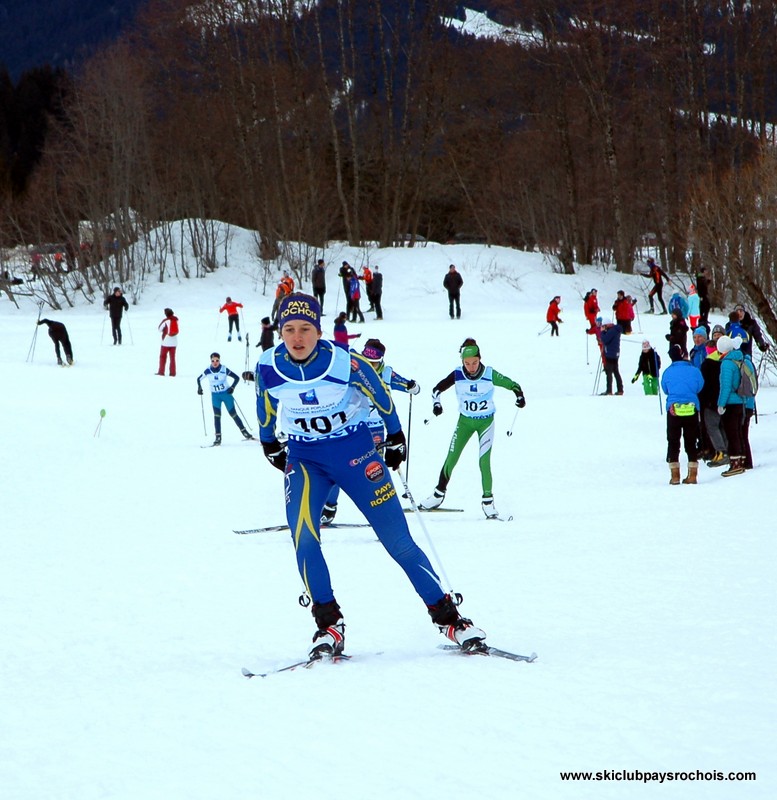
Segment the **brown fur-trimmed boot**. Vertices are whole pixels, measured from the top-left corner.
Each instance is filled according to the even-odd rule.
[[[682,484],[697,484],[698,462],[689,462],[688,467],[688,472],[687,477],[682,480]]]
[[[680,480],[680,466],[679,462],[669,462],[670,472],[670,485],[679,485],[681,481]]]

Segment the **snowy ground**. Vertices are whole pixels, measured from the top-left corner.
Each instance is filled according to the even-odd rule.
[[[556,275],[540,256],[475,245],[371,252],[385,274],[384,321],[349,326],[388,345],[387,362],[423,386],[413,406],[409,484],[420,499],[433,489],[456,418],[454,393],[443,394],[445,415],[432,418],[429,389],[457,364],[458,346],[466,335],[478,338],[485,362],[522,383],[528,404],[516,417],[511,393],[497,389],[497,438],[493,454],[496,506],[512,523],[483,520],[475,446],[470,444],[453,476],[446,503],[465,512],[423,517],[453,589],[465,594],[464,611],[502,648],[540,654],[534,665],[459,656],[436,649],[441,641],[417,596],[368,529],[333,530],[324,535],[337,596],[346,614],[349,663],[246,681],[240,667],[264,671],[305,656],[314,626],[296,600],[301,588],[286,533],[237,536],[231,530],[284,522],[281,477],[225,417],[222,449],[200,449],[212,439],[212,417],[205,401],[206,437],[195,380],[215,348],[236,373],[245,368],[245,343],[226,341],[226,319],[216,312],[227,294],[242,302],[255,363],[260,320],[272,302],[256,292],[245,236],[236,238],[230,265],[205,279],[151,285],[125,318],[125,345],[113,348],[101,304],[43,314],[68,324],[77,362],[73,369],[57,368],[44,327],[27,364],[38,309],[0,301],[3,436],[0,475],[4,492],[0,584],[3,642],[0,654],[0,788],[8,800],[377,798],[487,797],[572,798],[768,798],[775,796],[775,593],[771,495],[777,474],[777,391],[765,386],[759,395],[760,420],[751,435],[757,469],[729,480],[702,466],[699,486],[668,486],[664,420],[657,400],[630,383],[645,336],[664,352],[668,317],[641,315],[636,334],[622,341],[625,397],[592,396],[598,362],[584,332],[581,295],[595,285],[606,309],[621,287],[642,297],[638,278],[585,269],[573,277]],[[756,771],[757,781],[563,782],[561,770],[669,772]],[[166,305],[181,318],[178,378],[155,377],[159,323]],[[344,257],[361,266],[362,252],[341,247],[328,251],[327,323],[343,305],[335,272]],[[464,273],[463,319],[450,322],[441,282],[451,261]],[[566,312],[559,339],[541,334],[547,302],[558,292]],[[252,389],[240,385],[235,397],[255,429]],[[358,511],[345,500],[338,521],[359,521]],[[429,550],[418,520],[409,519],[415,538]],[[397,394],[401,418],[408,420],[408,398]]]

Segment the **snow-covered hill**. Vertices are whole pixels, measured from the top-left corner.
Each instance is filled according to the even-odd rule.
[[[125,345],[113,348],[101,305],[48,314],[68,324],[75,351],[75,368],[57,368],[45,329],[39,332],[32,362],[27,362],[38,309],[0,302],[2,336],[2,511],[0,699],[1,796],[14,800],[171,800],[436,797],[625,798],[768,798],[775,794],[775,593],[771,495],[777,474],[776,390],[763,386],[752,439],[756,470],[727,480],[703,466],[698,486],[668,486],[664,417],[657,401],[630,383],[644,337],[664,351],[668,317],[640,315],[635,335],[623,339],[621,362],[625,397],[593,396],[598,364],[582,316],[582,293],[595,286],[606,308],[621,287],[645,300],[638,278],[584,268],[574,277],[558,275],[540,255],[469,245],[371,251],[368,259],[385,273],[384,320],[349,327],[386,343],[388,364],[423,387],[410,409],[406,395],[395,397],[410,437],[409,485],[422,498],[434,487],[457,416],[453,392],[443,394],[444,415],[431,416],[430,388],[457,364],[458,346],[467,335],[479,340],[485,362],[522,383],[528,406],[516,414],[511,393],[497,389],[497,431],[493,457],[496,505],[511,523],[483,520],[475,446],[470,444],[453,476],[446,503],[465,512],[423,517],[452,588],[465,594],[463,610],[503,648],[540,654],[533,665],[446,654],[420,600],[368,529],[332,530],[323,534],[335,589],[346,616],[349,663],[246,681],[240,667],[264,671],[305,656],[314,630],[310,614],[296,603],[301,588],[287,534],[236,536],[231,530],[284,522],[282,478],[225,417],[222,449],[201,449],[211,440],[212,418],[194,383],[215,348],[236,373],[256,360],[260,320],[273,300],[258,293],[246,235],[238,235],[229,265],[205,279],[152,285],[124,319]],[[757,781],[698,780],[569,782],[559,772],[574,771],[757,772]],[[167,305],[181,318],[178,377],[157,377],[158,325]],[[327,323],[342,306],[336,273],[343,258],[359,267],[366,253],[339,246],[328,251]],[[243,303],[250,344],[226,341],[226,319],[217,312],[227,294]],[[464,275],[462,320],[450,321],[441,282],[450,262]],[[560,293],[565,319],[558,339],[542,334],[548,300]],[[234,396],[255,430],[252,388],[241,385]],[[344,498],[338,520],[359,521],[358,511]],[[420,546],[430,549],[417,519],[410,526]]]

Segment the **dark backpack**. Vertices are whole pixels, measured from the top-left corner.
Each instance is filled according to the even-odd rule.
[[[758,390],[758,380],[757,375],[753,367],[752,362],[745,360],[738,362],[738,366],[740,373],[740,380],[739,385],[736,390],[736,394],[742,398],[754,398]]]

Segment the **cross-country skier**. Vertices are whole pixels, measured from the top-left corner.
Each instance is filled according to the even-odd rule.
[[[477,433],[479,444],[479,461],[482,489],[482,509],[487,518],[498,517],[492,492],[491,451],[493,445],[495,405],[493,400],[494,386],[500,386],[515,393],[517,408],[523,408],[526,403],[522,389],[518,383],[482,363],[479,347],[474,339],[466,338],[459,350],[463,365],[453,371],[436,385],[432,392],[434,416],[444,413],[440,398],[441,392],[455,386],[459,407],[459,416],[446,459],[433,494],[422,503],[422,508],[430,509],[439,507],[442,503],[453,471],[467,443],[473,434]]]
[[[201,379],[207,378],[210,384],[211,396],[214,418],[215,439],[212,445],[221,446],[221,406],[224,405],[227,411],[240,430],[245,439],[253,438],[235,409],[235,402],[232,395],[241,378],[220,362],[220,354],[215,352],[210,355],[210,366],[203,371],[197,379],[197,391],[199,395],[203,394]]]
[[[112,336],[114,345],[122,345],[122,340],[121,323],[123,312],[128,311],[129,307],[127,300],[124,296],[120,287],[114,287],[112,294],[105,297],[104,304],[104,308],[108,310],[111,322]]]
[[[231,342],[232,338],[233,328],[237,331],[238,341],[243,341],[240,332],[240,322],[238,309],[243,308],[243,304],[238,302],[233,301],[231,297],[227,296],[224,305],[219,308],[219,313],[226,311],[228,315],[229,328],[228,331],[228,342]]]
[[[391,366],[384,364],[385,347],[379,339],[368,339],[362,350],[362,356],[368,360],[388,388],[414,395],[420,393],[420,387],[415,380],[404,378],[393,370]],[[376,446],[381,445],[385,438],[385,428],[383,419],[376,406],[372,405],[367,420],[367,425],[371,433]],[[333,521],[337,512],[337,505],[339,494],[339,487],[335,486],[327,499],[322,512],[321,521],[322,526],[330,525]]]
[[[312,296],[296,294],[284,299],[279,307],[279,326],[282,343],[262,355],[257,367],[257,408],[262,446],[271,465],[284,472],[286,511],[300,575],[312,600],[312,611],[317,627],[310,655],[312,659],[339,654],[344,650],[345,626],[341,610],[333,594],[329,571],[321,549],[320,516],[331,487],[338,485],[348,494],[367,519],[382,544],[407,575],[441,633],[464,649],[481,648],[486,634],[460,615],[450,596],[444,592],[429,560],[412,538],[388,469],[397,469],[406,457],[406,441],[390,394],[369,362],[360,354],[321,339],[320,306]],[[385,458],[377,451],[366,423],[371,403],[377,408],[387,427]],[[280,407],[283,429],[288,435],[288,451],[279,443],[274,432]]]
[[[653,281],[653,285],[648,295],[650,310],[645,313],[654,314],[654,297],[657,296],[664,315],[668,313],[663,297],[664,280],[671,284],[669,277],[652,257],[647,259],[646,263],[649,271],[647,273],[639,272],[639,275],[649,278]]]
[[[46,319],[40,319],[37,324],[39,325],[46,324],[48,328],[48,334],[54,343],[57,362],[60,366],[64,366],[61,355],[60,344],[64,350],[68,365],[73,365],[73,354],[72,347],[66,327],[63,323]]]

